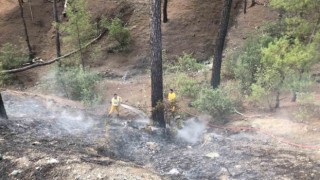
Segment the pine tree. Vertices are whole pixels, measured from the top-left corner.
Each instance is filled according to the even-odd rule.
[[[162,54],[161,19],[161,0],[151,0],[151,31],[150,35],[151,47],[151,93],[152,109],[153,107],[152,114],[152,119],[161,127],[165,128],[166,124],[164,118],[163,95],[163,89],[162,58]]]

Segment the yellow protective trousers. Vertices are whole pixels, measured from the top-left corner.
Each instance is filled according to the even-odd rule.
[[[119,115],[119,106],[112,105],[110,109],[109,114],[110,115],[116,110],[117,111],[117,115]]]

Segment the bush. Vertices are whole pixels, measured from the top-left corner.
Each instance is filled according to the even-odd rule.
[[[119,47],[122,48],[126,48],[129,44],[131,39],[130,36],[130,32],[128,28],[124,27],[122,21],[118,18],[116,18],[112,20],[112,22],[107,25],[107,27],[109,31],[109,35],[112,39],[116,40],[119,44]]]
[[[13,69],[21,66],[29,61],[28,58],[27,54],[22,50],[13,44],[7,43],[3,45],[0,50],[0,60],[2,67],[3,70]]]
[[[191,72],[189,71],[193,72],[198,71],[204,68],[204,65],[200,63],[198,63],[196,59],[191,56],[193,55],[189,54],[185,54],[184,52],[183,56],[182,56],[178,58],[178,62],[179,70],[185,72]]]
[[[319,105],[313,103],[315,98],[315,94],[313,93],[298,93],[297,96],[298,96],[297,101],[299,105],[299,107],[298,111],[294,113],[295,118],[299,120],[297,121],[304,121],[309,120],[313,118],[317,117],[320,107]]]
[[[64,89],[70,98],[74,99],[75,100],[79,100],[86,104],[92,104],[96,103],[99,99],[99,97],[96,93],[95,91],[95,87],[99,80],[100,80],[100,76],[97,73],[88,71],[88,70],[85,71],[81,68],[76,67],[78,68],[70,68],[60,69],[60,71],[58,75],[58,81],[63,82],[61,83],[65,85]]]
[[[7,43],[3,45],[0,50],[0,71],[12,69],[20,67],[24,64],[28,62],[29,62],[28,56],[23,50],[23,49],[16,46],[12,44],[8,43]],[[0,83],[1,87],[3,85],[12,83],[15,76],[10,74],[2,73],[0,73]]]
[[[197,100],[193,102],[193,104],[198,110],[202,112],[207,113],[214,117],[218,120],[225,122],[224,116],[225,118],[225,116],[230,114],[233,110],[234,104],[232,100],[228,95],[227,93],[220,89],[216,89],[206,88],[201,90],[200,94]]]
[[[237,61],[241,53],[242,49],[236,49],[228,55],[226,59],[222,61],[222,68],[221,73],[224,78],[229,79],[235,79],[235,68],[237,65]]]
[[[250,96],[248,96],[248,100],[253,103],[260,106],[264,107],[268,107],[269,109],[273,109],[272,108],[270,97],[272,93],[271,92],[267,90],[263,87],[257,84],[252,84],[251,88],[252,90],[252,92]]]
[[[189,77],[185,74],[181,73],[176,77],[175,82],[177,86],[178,91],[183,95],[185,95],[191,97],[196,97],[199,93],[201,87],[200,86],[199,82],[194,79],[193,79]]]
[[[256,82],[257,78],[257,73],[261,65],[262,52],[262,48],[267,46],[268,44],[272,39],[270,36],[264,35],[258,38],[250,38],[245,44],[243,48],[241,53],[238,54],[237,62],[235,63],[236,65],[234,69],[234,73],[237,80],[239,80],[241,91],[242,93],[246,95],[250,95],[251,93],[251,85]]]

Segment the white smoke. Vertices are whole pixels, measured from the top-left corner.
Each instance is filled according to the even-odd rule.
[[[180,138],[185,141],[193,144],[198,142],[201,138],[205,131],[206,126],[206,122],[204,121],[202,121],[197,118],[192,118],[188,120],[185,123],[184,127],[180,130],[178,130],[178,135],[177,133],[178,138]]]
[[[88,116],[86,116],[84,112],[80,110],[71,109],[59,106],[57,104],[54,100],[48,100],[45,105],[46,105],[46,109],[50,111],[51,117],[51,119],[55,119],[52,125],[59,129],[63,129],[64,130],[68,133],[73,135],[76,134],[86,132],[91,129],[97,126],[98,122]],[[62,107],[63,108],[65,109],[61,111]]]
[[[67,132],[71,134],[75,134],[85,132],[93,128],[98,122],[89,117],[84,115],[82,112],[78,112],[72,113],[67,111],[63,111],[57,120],[56,124],[61,128],[66,130]]]

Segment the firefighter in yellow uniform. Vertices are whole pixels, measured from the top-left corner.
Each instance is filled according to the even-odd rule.
[[[170,89],[170,92],[168,94],[168,99],[170,107],[170,111],[173,112],[175,112],[176,108],[176,95],[174,91],[172,90],[174,89]]]
[[[117,113],[117,116],[119,116],[119,107],[122,101],[122,98],[115,93],[112,99],[111,100],[111,106],[108,116],[110,116],[116,109]]]

